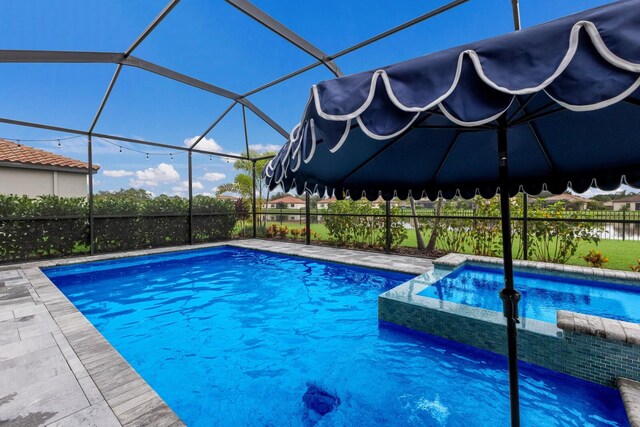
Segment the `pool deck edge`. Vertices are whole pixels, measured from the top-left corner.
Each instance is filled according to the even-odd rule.
[[[433,269],[432,260],[396,255],[378,254],[360,251],[277,241],[252,239],[227,241],[213,243],[59,259],[44,260],[26,263],[0,266],[0,377],[6,380],[0,383],[0,423],[18,423],[22,426],[94,426],[99,427],[122,426],[183,426],[184,424],[165,402],[86,318],[46,276],[41,268],[213,247],[225,245],[305,257],[357,266],[415,274],[420,274]]]

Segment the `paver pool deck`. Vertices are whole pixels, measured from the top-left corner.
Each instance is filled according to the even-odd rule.
[[[433,268],[432,262],[426,259],[284,242],[252,239],[245,240],[127,252],[0,266],[0,425],[29,426],[179,426],[184,424],[162,399],[41,271],[39,267],[48,267],[124,257],[229,245],[362,266],[416,274],[421,274]]]

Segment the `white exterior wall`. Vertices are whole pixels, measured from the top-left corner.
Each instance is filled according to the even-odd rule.
[[[305,204],[303,203],[296,203],[290,204],[292,203],[286,203],[284,209],[301,209],[305,208]],[[269,202],[268,207],[270,209],[274,209],[279,207],[280,203],[275,203]],[[263,204],[263,208],[265,208],[268,206],[265,204]]]
[[[14,168],[0,167],[0,194],[10,194],[25,195],[31,197],[35,197],[43,195],[56,195],[64,197],[87,197],[87,175],[83,173],[78,173],[41,170],[21,168]]]
[[[629,210],[632,211],[636,211],[636,202],[613,202],[613,210],[616,211],[622,210],[624,206],[629,205]]]

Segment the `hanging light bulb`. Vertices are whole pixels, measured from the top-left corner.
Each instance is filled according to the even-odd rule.
[[[20,140],[16,140],[17,142],[18,148],[21,148],[22,144],[21,146],[21,141]]]
[[[61,146],[61,142],[58,138],[57,143],[58,148],[59,148],[63,147]]]
[[[119,146],[119,152],[122,153],[122,148],[123,147]]]
[[[212,160],[212,156],[210,154],[209,158],[210,162]]]
[[[149,160],[149,153],[146,153],[146,159]]]
[[[174,154],[170,153],[170,160],[173,161],[174,160],[173,155]]]

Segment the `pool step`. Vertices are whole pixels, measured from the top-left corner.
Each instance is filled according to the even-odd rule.
[[[631,427],[640,427],[640,382],[620,377],[617,380],[617,383],[629,420]]]

